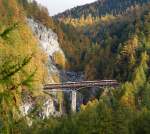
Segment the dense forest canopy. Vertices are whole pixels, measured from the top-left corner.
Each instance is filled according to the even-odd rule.
[[[141,34],[145,36],[148,40],[149,36],[144,31],[149,29],[147,22],[149,22],[148,17],[144,17],[149,15],[149,11],[150,5],[148,1],[139,1],[133,0],[135,1],[112,1],[108,3],[115,4],[115,9],[120,6],[120,13],[118,9],[115,15],[108,12],[106,15],[100,16],[94,12],[94,17],[87,12],[86,11],[87,10],[94,5],[99,7],[99,2],[103,3],[100,1],[88,5],[90,7],[82,6],[81,7],[83,10],[78,10],[83,12],[88,14],[87,17],[83,17],[83,15],[79,15],[79,18],[72,17],[68,17],[65,13],[61,13],[64,15],[64,19],[57,18],[57,14],[54,18],[59,20],[66,25],[69,25],[70,27],[74,27],[77,31],[81,33],[89,39],[89,44],[90,44],[86,50],[82,55],[83,61],[86,61],[84,65],[86,65],[82,69],[84,70],[86,79],[96,79],[111,78],[115,78],[125,82],[129,78],[133,68],[130,68],[128,71],[123,69],[129,61],[128,59],[124,59],[125,64],[120,61],[124,45],[129,40],[134,42],[137,40],[138,42],[136,47],[140,47],[139,45],[141,41]],[[126,7],[129,9],[124,12],[121,7]],[[73,9],[68,11],[78,13],[78,11]],[[103,1],[105,4],[109,1],[105,0],[107,1]],[[105,5],[103,8],[111,6]],[[100,8],[91,8],[97,10]],[[132,47],[131,53],[134,53]],[[121,71],[119,71],[120,69],[121,67]],[[123,74],[123,70],[125,71]]]
[[[46,8],[38,5],[35,1],[29,3],[25,0],[0,0],[0,85],[0,132],[8,134],[10,133],[14,134],[18,133],[25,134],[29,133],[42,134],[44,133],[55,134],[59,133],[64,134],[145,134],[150,134],[150,5],[149,0],[100,0],[91,4],[74,8],[52,18],[50,17]],[[30,89],[38,89],[47,77],[44,65],[47,58],[37,46],[37,41],[26,24],[26,17],[32,18],[36,21],[41,23],[47,27],[53,29],[58,35],[60,44],[66,55],[68,62],[66,70],[83,71],[85,76],[85,80],[104,79],[116,79],[120,82],[120,86],[115,89],[109,89],[105,92],[98,94],[98,97],[84,105],[81,106],[81,110],[80,112],[64,116],[61,118],[51,118],[43,120],[35,119],[31,127],[29,126],[27,121],[19,118],[16,111],[21,100],[21,92]],[[88,98],[91,92],[88,92],[86,97]]]
[[[87,16],[95,17],[99,17],[104,16],[108,14],[115,15],[119,15],[123,14],[129,10],[131,8],[133,8],[137,6],[140,6],[146,3],[150,2],[149,0],[97,0],[97,1],[90,4],[85,5],[76,7],[59,14],[55,16],[54,17],[54,18],[62,20],[66,18],[76,18],[76,19],[81,17],[82,15],[85,18],[89,17]]]

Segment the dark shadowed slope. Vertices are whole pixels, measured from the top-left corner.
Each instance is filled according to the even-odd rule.
[[[71,9],[72,10],[68,10],[53,17],[57,19],[72,18],[81,18],[79,17],[84,16],[85,18],[89,16],[95,17],[100,16],[104,16],[108,14],[116,15],[121,14],[122,14],[130,8],[132,8],[136,6],[145,4],[146,3],[150,2],[150,0],[99,0],[90,4],[87,4],[83,6],[79,6]]]

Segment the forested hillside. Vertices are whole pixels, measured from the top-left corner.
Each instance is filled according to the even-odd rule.
[[[35,133],[43,133],[82,134],[117,134],[149,134],[150,131],[149,126],[149,117],[150,113],[149,109],[150,91],[150,41],[150,7],[149,3],[145,4],[144,3],[149,1],[99,1],[92,4],[79,7],[64,13],[55,17],[55,22],[61,24],[61,28],[67,36],[74,40],[79,37],[73,30],[88,38],[87,42],[83,42],[84,46],[89,45],[84,49],[83,53],[76,47],[72,47],[70,48],[77,51],[75,52],[73,57],[82,56],[79,63],[83,61],[84,65],[80,68],[81,63],[77,65],[81,70],[85,72],[85,79],[89,80],[98,79],[116,79],[121,83],[120,87],[114,90],[110,90],[93,101],[89,101],[88,105],[83,105],[80,112],[74,115],[65,117],[58,121],[57,119],[46,120],[47,127],[41,123],[38,125],[39,129],[37,129]],[[99,11],[99,3],[106,3],[102,5],[105,13],[101,14],[93,12],[92,11]],[[62,44],[62,48],[68,53],[70,53],[70,49],[65,48]],[[30,130],[35,130],[33,129],[38,126],[35,124]],[[71,11],[79,15],[70,15]],[[116,7],[112,9],[109,5],[113,5]],[[71,63],[73,59],[68,59]],[[70,68],[73,69],[74,65]],[[96,7],[92,6],[96,4]],[[93,7],[91,11],[90,7]],[[73,32],[70,32],[71,28]]]
[[[28,3],[27,0],[20,0],[18,1],[22,4],[25,11],[28,17],[31,17],[40,22],[48,28],[51,28],[57,33],[59,41],[60,44],[65,53],[66,57],[68,60],[68,65],[65,67],[68,69],[79,70],[83,70],[84,64],[85,64],[83,59],[82,61],[82,56],[87,48],[89,48],[90,43],[89,39],[80,32],[77,31],[76,28],[75,28],[70,25],[66,25],[56,20],[53,20],[50,16],[49,18],[48,10],[44,7],[39,6],[35,0],[33,3]],[[72,34],[73,33],[75,34]]]
[[[35,131],[35,133],[49,133],[56,134],[54,133],[71,134],[130,134],[150,134],[150,122],[149,120],[150,114],[150,49],[150,4],[145,5],[134,8],[124,15],[108,17],[109,16],[104,16],[108,19],[103,19],[98,22],[88,25],[80,27],[77,23],[67,22],[67,26],[75,27],[77,31],[83,34],[89,38],[90,43],[90,47],[86,49],[86,50],[82,58],[84,59],[85,63],[85,68],[83,68],[85,72],[85,78],[89,80],[94,79],[109,79],[107,78],[117,79],[121,84],[119,88],[113,90],[109,90],[105,94],[101,94],[100,98],[88,102],[88,104],[82,106],[80,112],[76,114],[61,118],[58,122],[58,119],[54,119],[46,120],[38,125],[34,124],[30,131],[36,130],[34,128],[38,126],[40,128]],[[48,126],[45,126],[45,121]]]
[[[50,17],[46,8],[39,5],[34,1],[29,3],[25,0],[0,0],[0,108],[0,133],[5,134],[63,134],[150,134],[150,5],[149,0],[100,0],[91,4],[74,8],[52,18]],[[102,90],[93,99],[89,98],[88,104],[82,105],[79,113],[72,113],[59,117],[50,117],[46,119],[35,118],[31,111],[30,119],[34,119],[31,125],[29,118],[25,119],[20,117],[20,114],[18,108],[22,100],[21,96],[21,92],[30,90],[31,91],[37,91],[42,83],[44,83],[47,78],[47,72],[45,68],[47,58],[41,49],[37,47],[37,41],[33,35],[26,22],[26,17],[31,18],[49,28],[53,29],[58,35],[59,41],[64,52],[68,62],[65,70],[83,71],[84,73],[85,80],[105,79],[117,79],[120,84],[118,88],[108,88],[104,91]],[[91,93],[88,89],[83,95],[88,98]],[[33,112],[38,109],[34,109]]]
[[[16,0],[0,0],[0,123],[0,133],[5,134],[14,133],[13,128],[14,122],[18,122],[22,117],[20,116],[19,107],[22,103],[22,92],[27,92],[29,91],[33,93],[40,93],[40,88],[42,84],[46,81],[47,77],[47,71],[45,67],[47,57],[46,56],[40,48],[39,50],[38,44],[36,39],[33,35],[31,31],[26,24],[25,15],[18,4]]]
[[[104,16],[109,14],[114,15],[119,15],[123,14],[129,10],[137,6],[140,6],[146,3],[150,2],[149,0],[97,0],[97,1],[90,4],[85,5],[76,7],[59,14],[55,16],[54,17],[54,18],[62,20],[66,18],[73,18],[75,19],[83,17],[86,18],[90,16],[93,17],[99,17]]]
[[[74,18],[70,18],[64,17],[64,19],[60,20],[65,25],[70,26],[65,28],[67,29],[71,29],[69,27],[74,27],[76,30],[85,36],[89,38],[89,42],[85,42],[85,44],[89,44],[88,48],[84,51],[81,56],[85,64],[84,65],[82,69],[85,73],[85,79],[91,80],[94,79],[115,78],[120,80],[123,81],[128,80],[128,77],[130,77],[129,72],[134,68],[130,68],[130,70],[124,70],[125,69],[124,68],[129,61],[128,60],[130,59],[124,59],[128,61],[122,61],[127,63],[124,64],[126,65],[121,65],[123,64],[120,60],[122,53],[126,53],[127,52],[122,52],[125,46],[128,42],[136,42],[137,40],[137,47],[140,47],[141,41],[141,34],[145,39],[145,35],[148,41],[148,37],[147,32],[145,34],[145,31],[149,30],[149,26],[148,22],[149,16],[150,3],[145,4],[144,5],[145,1],[139,1],[144,4],[143,5],[136,3],[136,6],[132,6],[132,8],[129,7],[133,4],[129,6],[126,6],[130,9],[128,11],[124,11],[120,9],[122,12],[122,16],[120,13],[116,13],[116,15],[110,14],[109,13],[106,15],[102,17],[97,16],[95,17],[90,16],[86,17],[80,16],[81,17],[76,19]],[[129,3],[127,2],[129,1],[124,1],[119,5],[123,6],[125,2]],[[82,6],[83,11],[86,6]],[[98,6],[100,5],[96,3],[94,3]],[[92,7],[93,4],[88,5]],[[131,53],[134,51],[130,49]],[[120,2],[116,2],[116,6],[118,3]],[[85,8],[86,9],[88,10],[90,8]],[[83,12],[88,14],[88,12]],[[120,68],[122,68],[121,71],[120,70],[119,72]],[[126,72],[122,72],[123,70]],[[96,9],[98,8],[93,8]],[[72,11],[74,10],[69,10]],[[126,58],[128,57],[123,57]],[[137,57],[132,57],[135,58]]]

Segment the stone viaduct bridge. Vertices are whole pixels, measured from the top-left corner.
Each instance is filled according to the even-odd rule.
[[[76,110],[76,106],[77,104],[76,105],[77,100],[76,102],[77,98],[77,91],[82,89],[85,88],[91,88],[96,87],[102,89],[108,88],[111,87],[115,88],[115,87],[119,86],[119,83],[115,80],[96,80],[94,81],[88,81],[72,82],[58,83],[52,84],[48,84],[44,85],[44,91],[49,92],[61,92],[59,91],[67,92],[71,92],[71,109],[74,113]]]

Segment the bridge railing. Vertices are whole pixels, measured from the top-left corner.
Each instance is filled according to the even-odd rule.
[[[61,88],[66,89],[75,88],[79,88],[86,87],[84,88],[88,87],[86,88],[91,87],[109,87],[107,86],[111,87],[115,87],[119,85],[119,83],[115,80],[97,80],[95,81],[87,81],[73,82],[59,83],[61,84],[56,83],[58,84],[47,84],[44,86],[44,90],[61,89],[59,88],[63,89]]]

